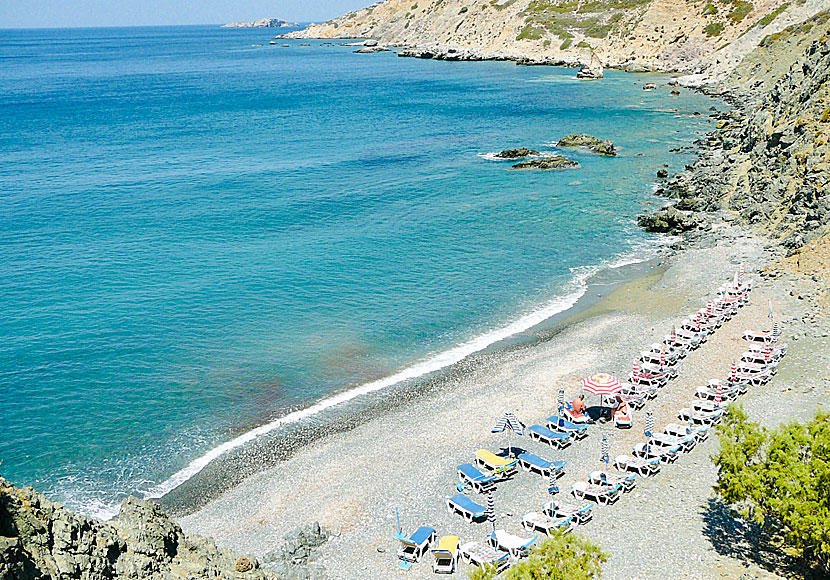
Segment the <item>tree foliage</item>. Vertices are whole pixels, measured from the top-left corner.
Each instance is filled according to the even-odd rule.
[[[556,533],[543,541],[533,549],[528,557],[510,567],[503,575],[505,580],[591,580],[601,576],[601,565],[609,557],[598,547],[585,538],[576,534],[566,534]],[[478,569],[468,575],[471,580],[489,580],[495,577],[495,571]]]
[[[721,447],[714,460],[720,472],[716,489],[727,502],[740,504],[743,514],[761,523],[773,523],[781,526],[788,542],[808,558],[813,558],[830,573],[830,414],[820,412],[808,423],[791,423],[769,430],[749,421],[743,409],[732,405],[727,412],[723,424],[718,427]]]

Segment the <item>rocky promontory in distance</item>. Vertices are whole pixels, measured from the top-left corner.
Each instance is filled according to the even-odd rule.
[[[580,167],[580,163],[559,155],[554,155],[541,158],[523,161],[512,166],[511,169],[520,170],[538,169],[539,170],[552,170],[574,168]]]
[[[539,151],[534,150],[523,147],[515,149],[507,149],[495,154],[494,157],[498,159],[518,159],[527,157],[540,155]]]
[[[228,23],[221,26],[221,28],[269,28],[292,27],[298,27],[300,23],[289,23],[289,22],[274,18],[264,18],[253,21],[240,21]]]
[[[612,141],[600,139],[587,134],[572,134],[564,137],[557,142],[557,146],[562,148],[573,147],[580,147],[585,148],[596,154],[608,156],[615,156],[616,152],[615,147]]]

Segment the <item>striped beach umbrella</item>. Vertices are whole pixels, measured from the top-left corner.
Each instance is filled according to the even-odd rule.
[[[638,382],[640,377],[640,372],[639,361],[635,360],[633,364],[632,373],[632,378],[634,382]]]
[[[745,274],[744,265],[743,263],[740,263],[739,268],[738,278],[740,282],[742,282]]]
[[[706,307],[706,314],[708,318],[712,318],[714,315],[714,306],[712,302],[708,300]]]
[[[553,495],[559,492],[558,486],[556,482],[557,476],[556,470],[552,469],[550,471],[548,485],[548,494]]]
[[[672,326],[672,330],[671,332],[670,339],[673,345],[675,344],[677,340],[676,328],[673,324]]]
[[[651,437],[654,429],[655,423],[654,417],[652,411],[648,410],[645,417],[644,426],[644,433],[647,437]]]
[[[494,500],[492,492],[488,492],[486,513],[487,515],[487,520],[492,523],[494,532],[495,530],[496,518]]]
[[[661,348],[660,357],[660,362],[661,370],[666,364],[666,350],[665,345]]]
[[[773,323],[773,336],[776,342],[781,333],[781,329],[780,326],[778,322]]]
[[[737,382],[737,362],[733,360],[731,367],[729,379],[731,383],[733,383]]]
[[[586,378],[582,380],[583,390],[600,396],[602,405],[602,397],[607,396],[614,395],[622,390],[622,385],[618,379],[614,376],[606,373],[599,373]]]
[[[695,317],[695,322],[696,330],[699,332],[701,328],[701,324],[702,322],[701,317],[701,313],[699,312],[698,311]]]
[[[524,433],[525,425],[520,421],[518,419],[513,412],[508,411],[507,410],[492,429],[491,432],[496,433],[507,431],[515,433],[521,437]],[[511,455],[512,447],[509,441],[508,448],[508,455]]]
[[[559,414],[561,415],[565,406],[565,395],[564,388],[560,388],[558,394],[558,406]]]
[[[722,395],[722,386],[720,382],[719,382],[716,389],[715,400],[716,405],[719,406],[721,405],[723,400]]]
[[[610,447],[607,435],[603,434],[601,442],[601,460],[607,464],[609,464],[610,460]]]

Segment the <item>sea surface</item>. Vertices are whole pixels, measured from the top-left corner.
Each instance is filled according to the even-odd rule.
[[[655,172],[665,164],[678,171],[691,155],[669,149],[687,146],[708,126],[709,99],[692,92],[671,96],[664,77],[609,72],[603,81],[576,81],[574,69],[518,66],[499,62],[458,63],[399,58],[393,53],[354,55],[354,48],[319,42],[269,45],[273,30],[221,30],[215,27],[0,30],[0,473],[19,484],[29,484],[86,513],[108,517],[128,492],[161,497],[221,454],[349,398],[428,375],[574,305],[592,272],[652,257],[662,241],[635,228],[635,215],[654,205]],[[573,131],[613,139],[620,153],[613,159],[567,150],[582,168],[555,172],[517,172],[491,154],[517,145],[556,152],[552,142]],[[661,87],[652,93],[641,88],[653,80]]]

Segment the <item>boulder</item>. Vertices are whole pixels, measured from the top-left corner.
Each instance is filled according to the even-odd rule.
[[[616,156],[616,151],[613,142],[609,140],[602,140],[587,134],[572,134],[564,137],[557,142],[557,147],[584,147],[597,154],[609,156]]]
[[[577,162],[558,155],[529,160],[520,162],[512,166],[511,169],[522,170],[532,169],[545,170],[551,170],[571,168],[576,168],[580,166]]]
[[[501,159],[516,159],[540,155],[538,151],[529,149],[524,147],[521,147],[516,149],[510,149],[504,150],[494,155],[494,157]]]
[[[647,231],[659,233],[682,233],[695,228],[700,224],[700,219],[692,215],[687,215],[679,211],[672,205],[653,214],[646,214],[638,216],[637,221],[638,225]]]

